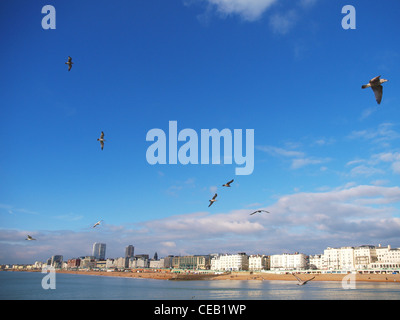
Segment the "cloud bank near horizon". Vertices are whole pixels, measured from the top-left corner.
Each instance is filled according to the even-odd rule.
[[[105,224],[93,230],[61,230],[57,231],[1,230],[0,235],[0,263],[31,263],[44,260],[56,254],[61,254],[67,259],[91,254],[93,242],[103,242],[107,244],[107,257],[112,258],[123,256],[125,247],[130,244],[135,245],[135,254],[146,253],[153,257],[154,252],[158,252],[159,256],[243,252],[249,253],[276,254],[298,251],[307,254],[323,253],[325,247],[355,246],[365,244],[389,244],[399,247],[400,229],[400,211],[396,206],[400,201],[400,188],[371,185],[360,185],[333,189],[325,192],[300,192],[279,197],[275,203],[265,208],[272,213],[250,216],[252,209],[242,209],[223,213],[195,212],[182,215],[174,215],[162,219],[150,220],[135,224],[117,225]],[[38,241],[24,241],[27,234],[34,236]]]

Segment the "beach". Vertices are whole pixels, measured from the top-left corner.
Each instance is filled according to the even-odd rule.
[[[112,272],[98,271],[80,271],[58,270],[55,272],[59,273],[83,275],[104,276],[114,277],[137,278],[163,280],[233,280],[248,280],[261,281],[265,280],[270,281],[276,280],[281,281],[297,281],[291,273],[283,274],[259,272],[236,272],[221,274],[214,274],[206,273],[202,274],[188,273],[180,273],[180,274],[169,272],[149,272],[145,271],[137,272],[120,272],[116,271]],[[360,274],[355,274],[355,281],[359,282],[398,282],[400,286],[400,274]],[[342,281],[346,274],[305,274],[301,273],[296,275],[303,280],[307,280],[315,277],[314,281]]]

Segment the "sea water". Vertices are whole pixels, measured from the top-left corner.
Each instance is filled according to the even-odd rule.
[[[68,274],[56,274],[55,281],[55,289],[43,289],[42,280],[45,275],[39,272],[13,272],[5,271],[0,273],[0,300],[135,300],[400,300],[400,282],[385,283],[373,282],[357,282],[354,289],[344,289],[341,282],[331,281],[312,281],[303,286],[298,286],[297,281],[239,280],[182,281],[176,281],[132,278],[126,277],[99,276]]]

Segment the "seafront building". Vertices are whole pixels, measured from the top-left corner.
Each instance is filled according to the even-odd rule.
[[[51,257],[50,264],[51,266],[55,268],[61,268],[63,261],[63,256],[61,255],[54,255]]]
[[[187,256],[176,256],[172,257],[172,268],[177,269],[184,269],[201,270],[205,270],[210,269],[210,263],[211,259],[209,255],[191,255]]]
[[[134,257],[134,246],[132,245],[128,245],[125,249],[125,258],[129,258],[127,259]]]
[[[94,243],[93,246],[92,256],[96,257],[94,258],[100,260],[105,260],[106,246],[106,244],[102,243]]]
[[[270,260],[270,270],[304,270],[308,268],[308,259],[307,255],[300,253],[295,253],[293,254],[292,254],[271,255]]]
[[[215,256],[211,261],[211,270],[228,271],[237,271],[248,270],[249,268],[249,257],[245,254],[247,253],[240,253],[236,254],[227,254]]]
[[[259,254],[255,255],[250,255],[248,259],[249,269],[249,271],[254,271],[269,270],[270,268],[270,256],[262,255]]]

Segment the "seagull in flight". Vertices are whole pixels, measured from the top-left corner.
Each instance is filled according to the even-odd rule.
[[[104,138],[104,132],[102,131],[100,136],[101,137],[96,140],[99,141],[100,141],[101,146],[101,150],[103,150],[104,146],[104,141],[106,141]]]
[[[372,88],[373,92],[374,92],[377,103],[380,104],[382,100],[383,92],[383,88],[382,84],[388,81],[389,80],[383,79],[381,79],[381,76],[378,76],[370,80],[368,84],[362,86],[362,89],[371,88]]]
[[[297,285],[301,286],[304,285],[315,278],[315,275],[313,278],[306,280],[305,281],[299,278],[299,277],[292,273],[292,274],[298,281]]]
[[[96,222],[93,226],[92,228],[94,228],[99,225],[100,225],[100,223],[104,220],[99,220],[101,221]]]
[[[68,65],[68,71],[70,71],[72,67],[73,61],[72,63],[72,59],[69,55],[68,60],[68,61],[64,63]]]
[[[32,241],[33,240],[37,240],[32,237],[33,236],[28,235],[27,234],[27,238],[24,240]]]
[[[221,186],[226,187],[232,187],[230,185],[234,180],[233,178],[232,180],[228,182]]]
[[[263,210],[259,210],[255,211],[249,215],[255,215],[253,214],[265,212],[266,213],[271,213],[269,211]]]
[[[210,201],[209,199],[210,203],[208,207],[210,207],[213,203],[217,201],[216,199],[217,195],[217,193],[215,193],[215,194],[211,200]]]

